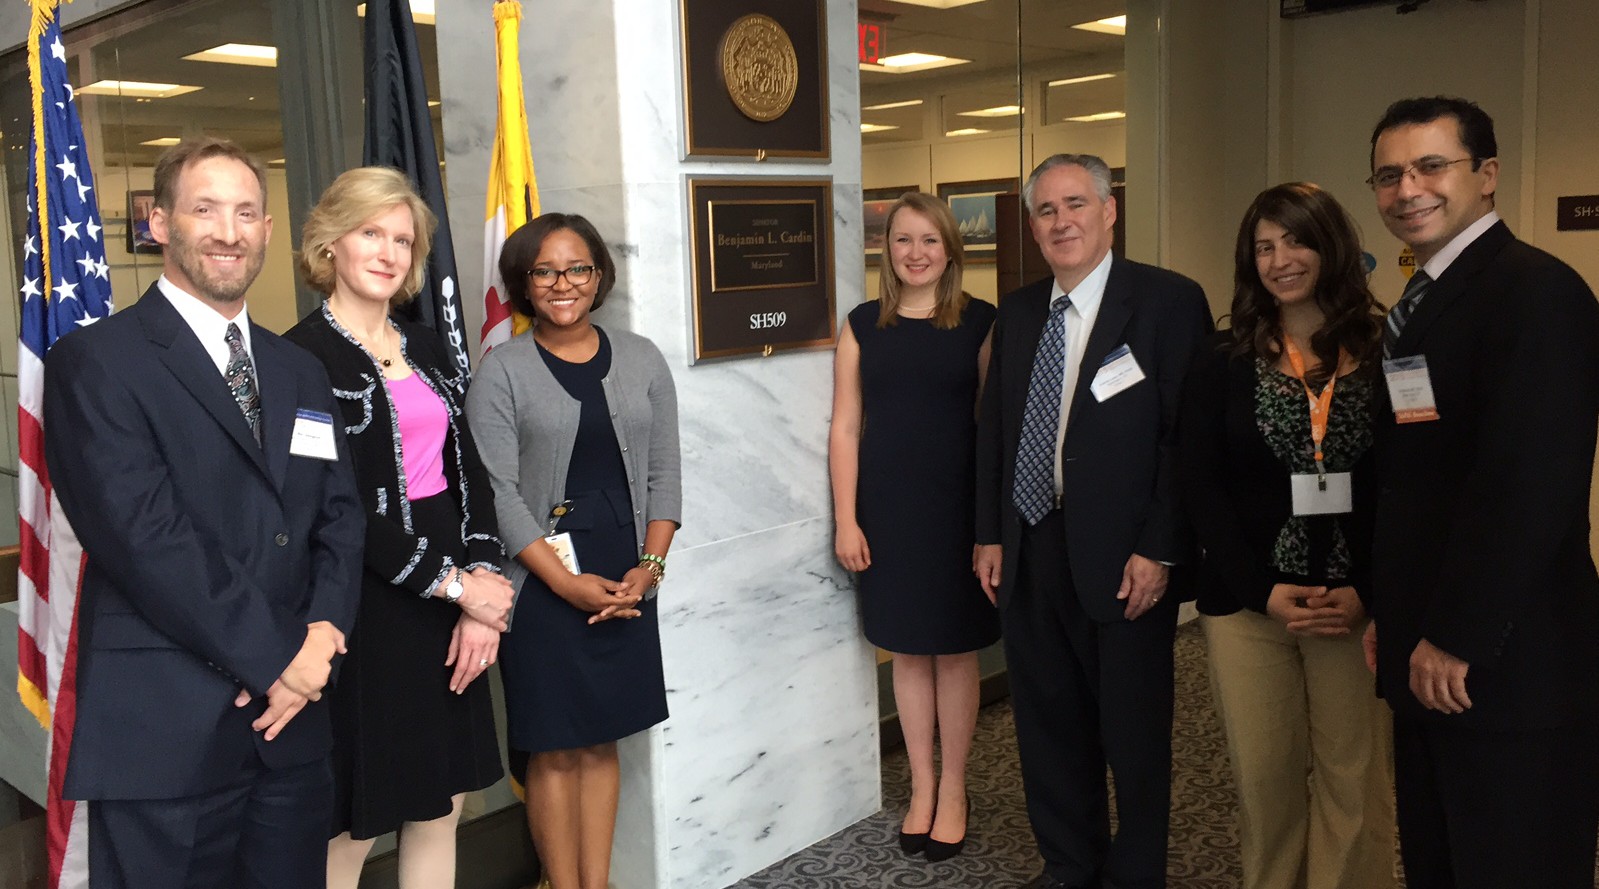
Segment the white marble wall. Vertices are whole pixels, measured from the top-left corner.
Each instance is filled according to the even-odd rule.
[[[839,317],[862,299],[859,124],[855,1],[828,0],[832,158],[830,162],[683,161],[678,3],[637,0],[526,0],[522,33],[524,84],[543,208],[585,214],[605,234],[619,267],[618,285],[596,321],[649,335],[668,357],[679,392],[684,464],[685,513],[662,596],[662,629],[672,718],[663,726],[623,743],[624,776],[612,881],[620,889],[710,889],[731,883],[874,812],[880,805],[875,673],[870,649],[861,638],[853,589],[831,556],[831,520],[825,456],[831,380],[830,351],[793,352],[692,366],[687,175],[832,176]],[[492,24],[481,0],[439,0],[438,27],[450,210],[467,294],[482,292],[474,276],[494,115]],[[469,297],[469,326],[475,330],[482,309]]]

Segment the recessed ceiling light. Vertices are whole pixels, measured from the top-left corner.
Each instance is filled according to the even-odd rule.
[[[267,161],[269,166],[286,166],[286,158],[278,158]]]
[[[1121,15],[1073,25],[1073,28],[1101,33],[1125,36],[1127,15]]]
[[[1065,86],[1114,78],[1116,75],[1112,73],[1103,73],[1049,81],[1047,85],[1051,87]]]
[[[432,25],[436,24],[435,0],[410,0],[410,8],[413,21],[420,24]],[[366,13],[366,3],[357,5],[357,12],[358,16],[364,17]]]
[[[1098,122],[1118,119],[1122,119],[1126,117],[1126,111],[1111,111],[1085,115],[1068,117],[1064,119],[1073,122]]]
[[[945,132],[945,137],[953,137],[980,134],[991,132],[991,130],[980,128],[964,128]]]
[[[110,80],[101,80],[74,90],[77,95],[119,96],[140,99],[167,98],[200,90],[203,87],[181,84]]]
[[[863,134],[887,131],[900,128],[896,125],[887,125],[867,123],[861,123],[859,131]]]
[[[180,143],[181,139],[177,137],[163,137],[140,142],[141,145],[157,147],[166,147],[176,145]]]
[[[278,51],[275,46],[233,43],[228,43],[181,57],[186,60],[246,65],[264,67],[275,67]]]
[[[895,2],[910,5],[939,9],[948,9],[985,1],[983,0],[895,0]]]
[[[900,74],[971,63],[971,60],[917,52],[909,52],[881,58],[877,64],[863,63],[859,66],[861,70]]]
[[[862,111],[879,111],[907,107],[918,106],[922,104],[924,100],[920,99],[885,103],[868,106],[863,106]]]
[[[1021,106],[1012,104],[956,113],[960,116],[967,116],[993,118],[1015,116],[1022,114],[1025,109]]]
[[[441,106],[441,102],[437,100],[429,100],[427,104],[429,108]]]

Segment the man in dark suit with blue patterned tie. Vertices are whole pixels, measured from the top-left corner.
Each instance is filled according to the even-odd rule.
[[[1007,295],[1000,302],[979,422],[976,571],[1000,609],[1028,809],[1045,867],[1032,885],[1041,889],[1161,889],[1165,884],[1171,750],[1173,643],[1180,583],[1172,583],[1172,566],[1189,560],[1190,542],[1180,517],[1175,470],[1175,420],[1182,379],[1211,322],[1207,301],[1197,283],[1174,273],[1117,258],[1111,252],[1116,209],[1108,167],[1097,156],[1056,154],[1035,168],[1023,191],[1033,233],[1054,275]],[[1105,778],[1107,765],[1115,776],[1119,829],[1111,836]]]
[[[1512,886],[1559,889],[1592,888],[1599,819],[1599,582],[1590,548],[1589,502],[1599,409],[1599,304],[1578,274],[1565,263],[1515,238],[1494,210],[1500,167],[1492,120],[1475,104],[1458,98],[1405,99],[1391,106],[1372,133],[1371,183],[1385,226],[1414,251],[1417,271],[1388,318],[1386,375],[1392,411],[1382,413],[1375,440],[1379,485],[1373,560],[1373,643],[1380,691],[1393,710],[1398,826],[1409,889],[1501,889]]]
[[[244,297],[262,266],[271,227],[262,165],[228,141],[181,142],[157,161],[151,231],[164,248],[162,277],[130,308],[61,338],[46,360],[47,458],[55,493],[82,543],[86,558],[79,606],[78,709],[63,796],[88,801],[89,877],[92,889],[322,887],[332,800],[329,719],[320,695],[355,617],[365,524],[321,362],[248,320]]]

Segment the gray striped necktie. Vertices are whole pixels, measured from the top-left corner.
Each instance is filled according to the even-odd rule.
[[[1408,282],[1400,299],[1390,311],[1386,319],[1384,341],[1384,358],[1391,357],[1405,325],[1433,282],[1426,272],[1417,270]]]

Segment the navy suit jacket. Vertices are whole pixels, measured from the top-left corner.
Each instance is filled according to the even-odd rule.
[[[1501,222],[1472,242],[1430,288],[1404,328],[1393,356],[1425,355],[1439,419],[1398,425],[1387,408],[1378,417],[1375,445],[1379,485],[1373,559],[1373,613],[1378,629],[1379,687],[1398,718],[1423,719],[1461,728],[1505,730],[1599,721],[1599,582],[1590,548],[1589,502],[1599,413],[1599,302],[1577,273],[1563,262],[1515,238]],[[1466,682],[1472,708],[1452,716],[1425,710],[1409,689],[1409,658],[1421,638],[1470,664]]]
[[[63,795],[75,799],[166,799],[206,793],[235,780],[256,753],[271,768],[311,763],[325,756],[332,745],[326,701],[309,704],[272,742],[249,727],[265,708],[265,693],[299,651],[309,622],[328,620],[348,635],[356,615],[364,522],[338,421],[334,425],[340,461],[290,455],[290,437],[298,408],[339,416],[324,369],[311,355],[257,325],[250,332],[261,399],[264,445],[258,445],[217,367],[168,299],[153,285],[133,307],[63,337],[47,354],[44,402],[47,460],[55,495],[82,543],[86,558],[79,606],[78,711]],[[241,687],[257,698],[242,709],[232,703]]]
[[[1200,285],[1176,273],[1118,258],[1113,260],[1102,301],[1080,365],[1063,448],[1063,504],[1067,551],[1073,584],[1086,614],[1102,623],[1124,620],[1125,602],[1115,599],[1126,564],[1132,553],[1174,564],[1192,561],[1192,540],[1181,515],[1176,473],[1176,418],[1182,382],[1196,349],[1212,326],[1208,304]],[[992,334],[991,360],[982,400],[978,436],[977,542],[1004,544],[1000,604],[1006,603],[1017,576],[1022,523],[1012,501],[1016,456],[1034,357],[1047,317],[1053,278],[1017,290],[1002,299]],[[1094,377],[1111,351],[1128,344],[1146,379],[1099,404],[1089,390]],[[1173,575],[1177,594],[1183,594],[1181,575]]]

